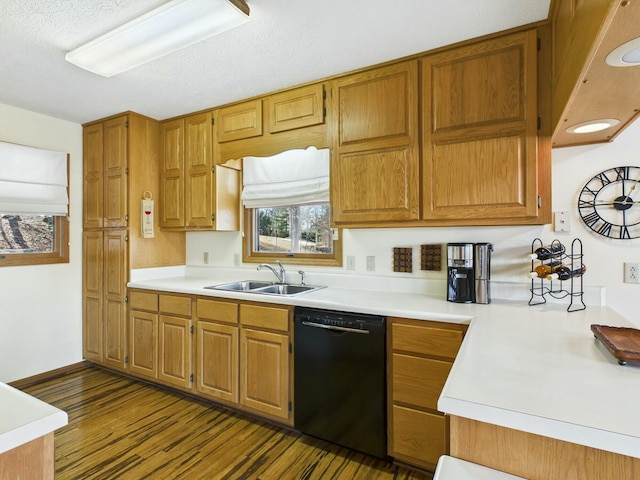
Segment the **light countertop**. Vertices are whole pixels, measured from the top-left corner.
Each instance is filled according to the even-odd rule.
[[[0,454],[43,436],[67,424],[68,420],[67,413],[6,384],[0,382]]]
[[[609,308],[589,306],[584,311],[568,313],[565,305],[547,305],[529,306],[524,302],[494,300],[490,305],[458,304],[448,302],[443,298],[414,293],[402,293],[366,289],[331,287],[292,297],[286,297],[208,290],[202,287],[240,279],[207,279],[195,275],[131,281],[129,287],[243,300],[448,322],[471,324],[438,403],[439,411],[635,457],[640,457],[640,418],[636,401],[640,398],[640,366],[620,366],[593,337],[589,327],[592,323],[619,326],[634,326]]]

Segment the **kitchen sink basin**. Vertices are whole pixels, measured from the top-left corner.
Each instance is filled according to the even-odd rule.
[[[234,291],[260,294],[286,296],[292,296],[320,289],[325,287],[321,286],[305,285],[279,284],[272,282],[263,281],[245,280],[246,281],[233,282],[224,284],[208,286],[203,288],[208,289],[230,291]]]
[[[257,281],[247,280],[245,281],[241,281],[223,284],[204,287],[204,288],[209,289],[219,290],[236,291],[251,291],[256,289],[270,286],[274,284],[274,282],[262,281]]]

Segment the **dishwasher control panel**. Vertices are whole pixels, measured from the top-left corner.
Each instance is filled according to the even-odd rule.
[[[303,322],[321,325],[345,328],[356,330],[369,330],[372,328],[379,328],[384,326],[384,317],[369,315],[341,312],[319,310],[307,309],[296,309],[295,317],[297,322]]]

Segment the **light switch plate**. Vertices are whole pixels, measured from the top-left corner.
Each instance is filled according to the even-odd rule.
[[[554,215],[554,232],[569,232],[571,227],[570,222],[569,211],[556,211]]]
[[[366,259],[366,270],[369,271],[375,271],[375,256],[367,256]]]

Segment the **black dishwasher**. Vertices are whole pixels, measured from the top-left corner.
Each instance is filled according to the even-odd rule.
[[[386,458],[386,384],[385,361],[385,317],[297,307],[295,311],[294,340],[294,426],[303,433],[323,439],[381,458]]]

